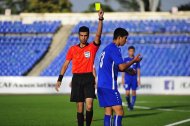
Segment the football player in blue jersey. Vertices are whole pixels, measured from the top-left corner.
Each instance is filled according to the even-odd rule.
[[[124,71],[128,68],[133,64],[141,61],[140,54],[134,57],[134,59],[127,63],[124,62],[121,54],[119,46],[125,46],[123,45],[127,42],[128,32],[123,28],[117,28],[114,32],[113,42],[112,42],[107,46],[104,48],[101,54],[99,66],[98,79],[97,91],[99,103],[100,107],[104,107],[105,111],[104,120],[104,126],[114,126],[122,126],[122,119],[124,112],[123,110],[121,97],[119,91],[118,93],[117,84],[117,76],[119,71]],[[115,114],[112,122],[112,119],[113,111]]]
[[[124,84],[124,87],[126,91],[126,98],[128,110],[133,110],[135,104],[136,98],[136,91],[138,86],[140,86],[140,62],[136,63],[135,63],[130,66],[126,71],[122,73],[122,84]],[[133,46],[129,46],[128,49],[128,57],[124,58],[124,62],[128,63],[129,62],[133,60],[135,56],[135,47]],[[130,91],[132,88],[132,96],[130,99]]]

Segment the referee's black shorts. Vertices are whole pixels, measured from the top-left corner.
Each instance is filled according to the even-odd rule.
[[[96,98],[95,91],[95,78],[93,74],[94,73],[82,73],[78,74],[73,74],[72,82],[71,87],[71,96],[70,101],[73,102],[84,102],[86,98],[94,98],[92,99]]]

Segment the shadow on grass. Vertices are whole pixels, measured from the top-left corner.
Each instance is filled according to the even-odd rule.
[[[175,105],[171,106],[164,106],[154,107],[150,107],[150,110],[163,109],[171,109],[183,107],[189,107],[189,105]]]
[[[126,115],[122,118],[128,118],[132,117],[132,118],[144,116],[150,116],[160,114],[162,112],[156,112],[152,113],[144,113],[134,114]]]
[[[160,114],[162,112],[155,112],[153,113],[148,113],[136,114],[132,114],[123,116],[123,118],[131,118],[132,116],[132,118],[144,116],[150,116]],[[93,121],[103,121],[105,119],[101,118],[103,119],[93,119]]]
[[[92,123],[94,120],[95,122],[98,121],[103,121],[105,119],[93,119]]]

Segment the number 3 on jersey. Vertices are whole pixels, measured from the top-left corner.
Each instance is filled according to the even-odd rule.
[[[100,64],[100,68],[102,68],[103,64],[103,60],[105,55],[105,51],[101,53]]]

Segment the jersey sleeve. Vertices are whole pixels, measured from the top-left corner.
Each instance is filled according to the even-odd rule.
[[[124,61],[122,57],[121,52],[118,50],[112,50],[111,53],[112,51],[111,56],[115,64],[118,65],[124,63]]]
[[[73,47],[69,48],[69,49],[66,56],[66,60],[72,60],[73,56]]]
[[[127,58],[124,58],[123,61],[126,62],[128,61]]]
[[[137,68],[141,69],[140,68],[140,63],[141,62],[137,63]]]

